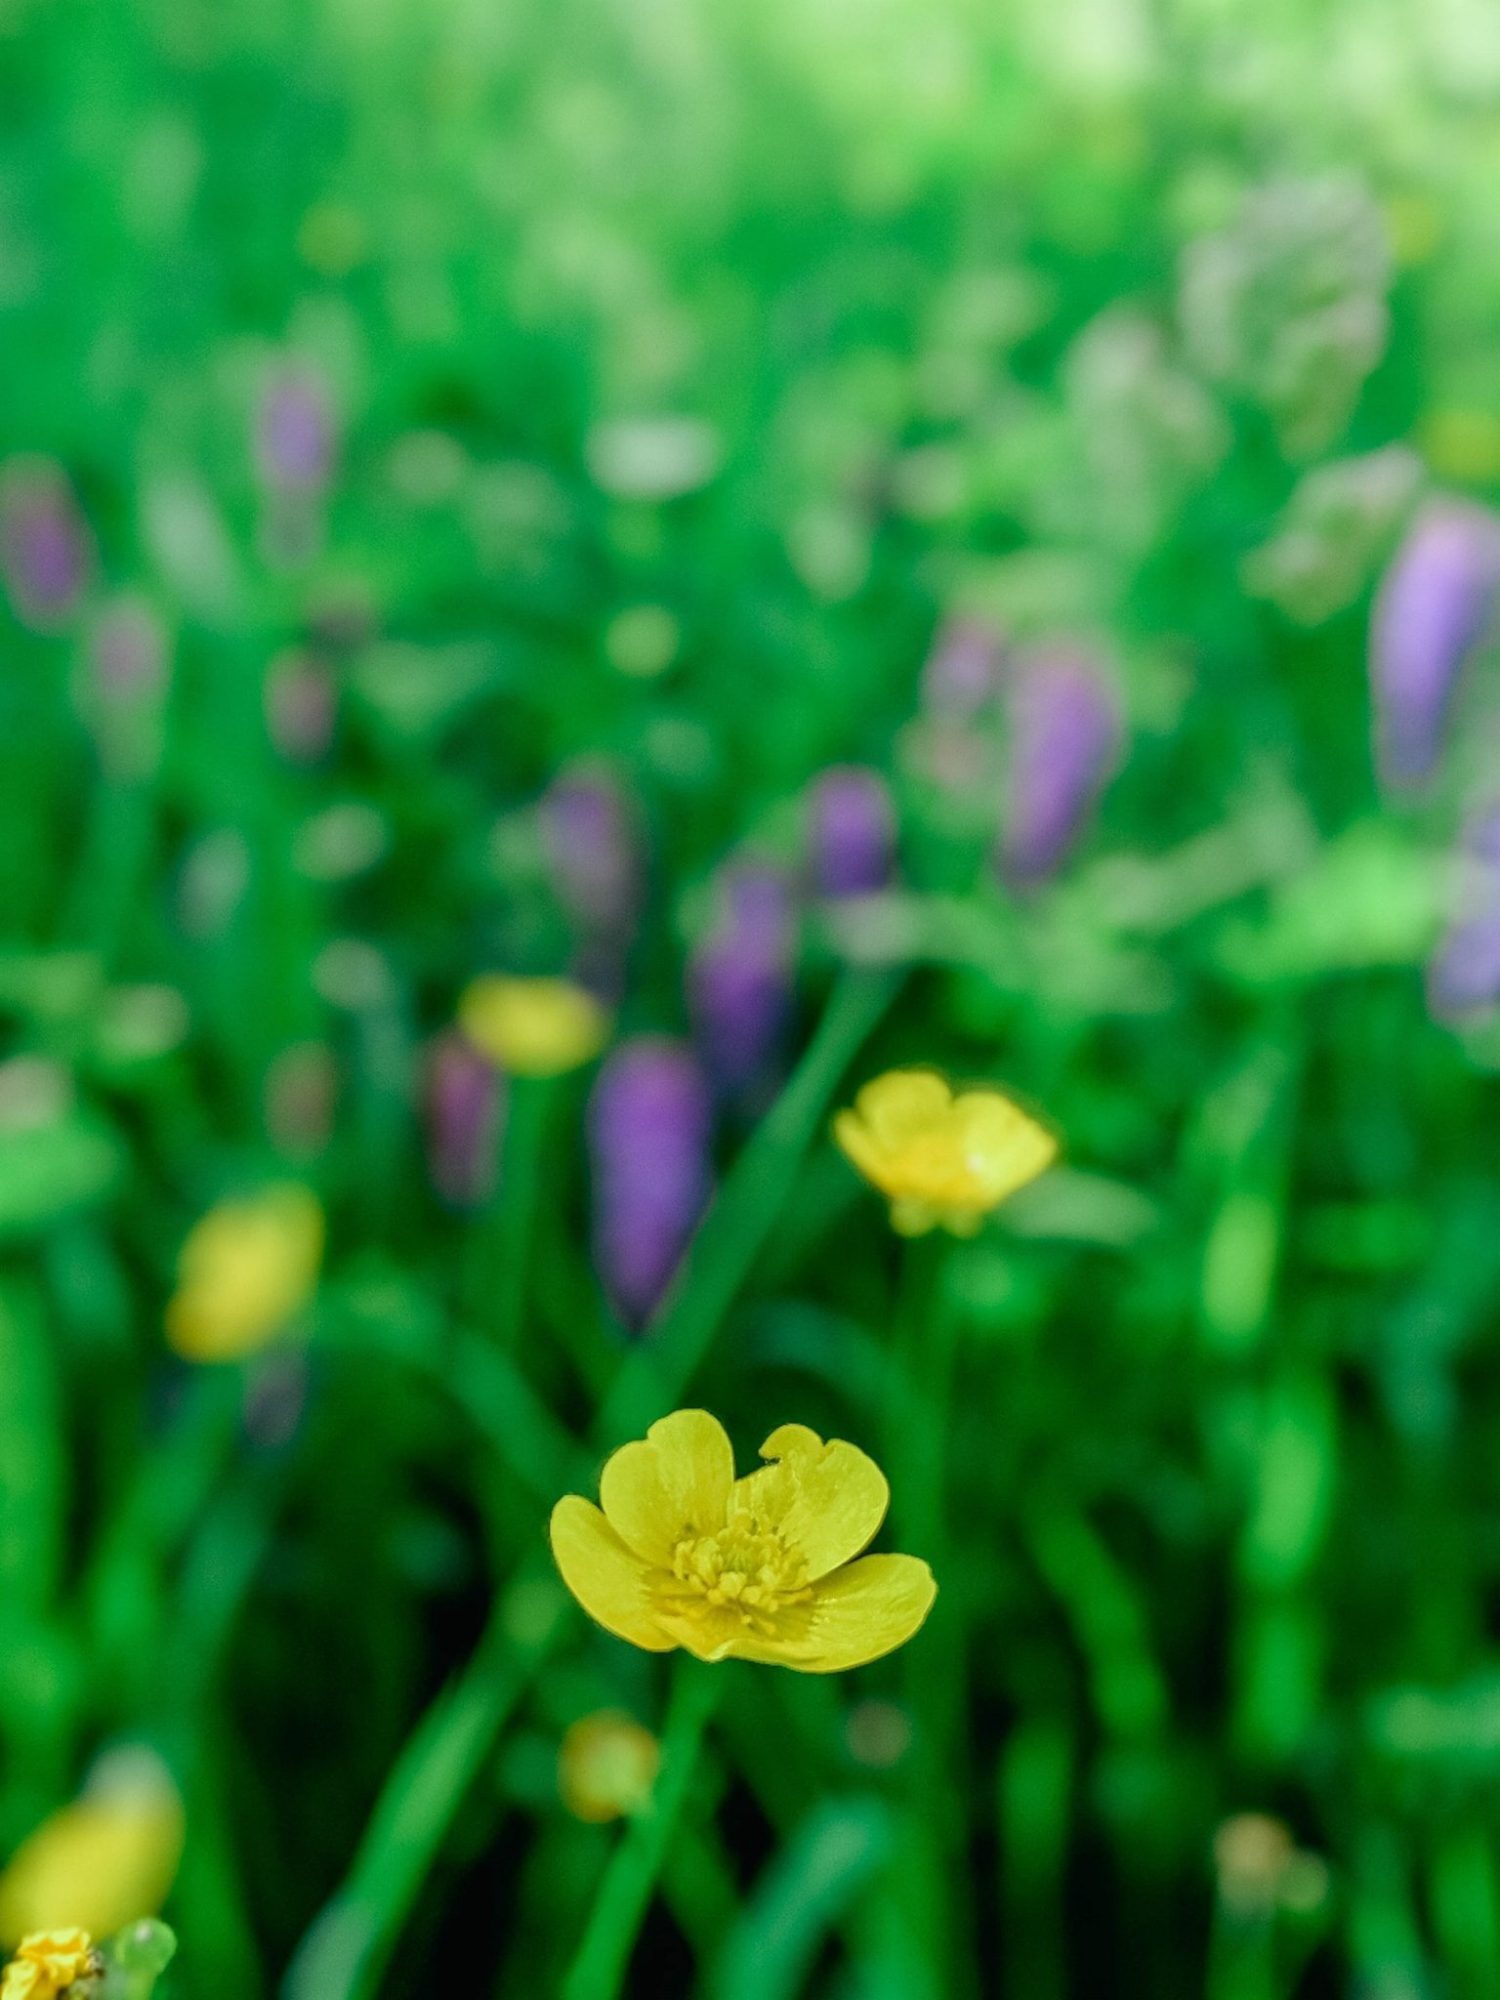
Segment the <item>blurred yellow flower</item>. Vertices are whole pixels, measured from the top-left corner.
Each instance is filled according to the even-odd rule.
[[[812,1672],[840,1671],[874,1660],[908,1640],[925,1620],[937,1590],[926,1562],[904,1555],[859,1556],[884,1518],[889,1496],[886,1480],[874,1462],[850,1443],[824,1440],[798,1423],[780,1426],[760,1449],[768,1465],[736,1481],[731,1444],[720,1422],[702,1410],[684,1410],[652,1424],[645,1440],[625,1445],[608,1459],[601,1475],[602,1508],[571,1494],[558,1502],[551,1519],[552,1550],[563,1579],[586,1612],[611,1632],[651,1652],[684,1648],[702,1660],[747,1659]]]
[[[902,1235],[916,1236],[940,1226],[961,1237],[975,1234],[984,1215],[1045,1170],[1056,1158],[1057,1144],[1052,1134],[998,1089],[980,1086],[957,1092],[934,1070],[914,1069],[887,1072],[863,1086],[853,1108],[840,1112],[834,1122],[834,1139],[858,1171],[890,1200],[892,1226]]]
[[[1438,408],[1428,413],[1421,421],[1418,438],[1430,470],[1440,478],[1467,484],[1488,484],[1500,477],[1500,416],[1479,408]]]
[[[302,1185],[282,1184],[268,1187],[253,1196],[218,1204],[192,1228],[179,1254],[177,1289],[166,1311],[166,1332],[172,1348],[189,1360],[211,1362],[237,1359],[268,1344],[309,1299],[315,1287],[323,1253],[325,1220],[316,1197]]]
[[[168,1772],[151,1751],[133,1748],[114,1751],[99,1761],[82,1796],[47,1819],[20,1846],[0,1877],[0,1938],[8,1942],[63,1925],[78,1925],[103,1937],[157,1911],[171,1887],[181,1856],[185,1828],[181,1801]]]
[[[558,1766],[559,1792],[569,1811],[583,1821],[600,1823],[640,1811],[649,1801],[660,1765],[660,1746],[655,1736],[627,1713],[605,1710],[581,1718],[567,1730],[560,1748]]]
[[[516,1076],[555,1077],[591,1061],[602,1049],[609,1033],[610,1018],[594,996],[568,980],[555,978],[527,979],[485,974],[471,981],[461,996],[458,1009],[459,1026],[470,1042],[491,1062]]]
[[[81,1928],[31,1934],[22,1939],[15,1956],[6,1967],[0,1989],[0,2000],[56,2000],[76,1981],[103,1974],[103,1960],[93,1948],[89,1934]]]

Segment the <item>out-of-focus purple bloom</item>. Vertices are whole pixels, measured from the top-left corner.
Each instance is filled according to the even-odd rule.
[[[495,1067],[461,1035],[455,1032],[442,1035],[431,1050],[425,1082],[429,1165],[433,1183],[442,1198],[457,1207],[480,1207],[495,1188],[500,1134],[505,1107],[503,1082]]]
[[[619,936],[632,928],[641,896],[641,860],[633,815],[621,788],[607,771],[593,766],[581,766],[559,774],[542,800],[540,810],[542,833],[553,880],[559,897],[578,919],[592,928]]]
[[[795,917],[785,877],[774,868],[747,863],[728,871],[718,922],[691,955],[688,967],[688,999],[696,1036],[715,1087],[729,1096],[753,1095],[768,1080],[791,1006],[791,982],[795,948]]]
[[[1427,983],[1430,1008],[1438,1019],[1455,1020],[1500,1004],[1500,807],[1493,807],[1474,820],[1465,836],[1460,908],[1429,964]]]
[[[14,612],[25,624],[40,630],[53,630],[65,623],[78,606],[87,582],[92,560],[90,536],[65,472],[57,463],[40,457],[18,457],[0,467],[0,569]]]
[[[289,494],[315,495],[327,486],[332,470],[335,446],[334,419],[330,396],[321,378],[303,366],[289,366],[276,373],[266,386],[259,406],[256,437],[256,458],[262,476],[269,489]]]
[[[1423,507],[1397,553],[1376,598],[1371,634],[1370,665],[1379,768],[1386,783],[1395,786],[1417,785],[1431,775],[1442,751],[1446,718],[1461,669],[1489,620],[1500,575],[1500,518],[1475,505],[1437,499]]]
[[[667,1289],[709,1197],[711,1181],[710,1157],[711,1107],[707,1083],[689,1046],[669,1039],[643,1036],[622,1042],[605,1061],[592,1093],[588,1119],[593,1171],[594,1240],[599,1274],[617,1310],[633,1329],[646,1323]]]
[[[161,622],[148,603],[137,597],[121,597],[106,605],[93,623],[89,636],[89,658],[94,688],[102,701],[125,708],[153,701],[164,690],[167,673],[167,643]]]
[[[869,894],[886,886],[891,875],[896,839],[896,820],[889,790],[881,774],[866,768],[847,766],[828,770],[812,788],[809,816],[809,855],[814,886],[822,896],[835,899]]]
[[[314,653],[290,651],[273,660],[265,682],[264,699],[267,724],[273,743],[284,758],[293,763],[315,763],[327,753],[333,737],[337,707],[337,690],[326,663]]]
[[[1000,638],[991,628],[974,618],[960,617],[947,622],[940,630],[922,671],[922,701],[931,713],[965,718],[974,716],[989,704],[998,691],[1004,652]]]
[[[1121,724],[1117,701],[1101,667],[1080,648],[1052,647],[1037,650],[1018,663],[1008,697],[1010,737],[1001,866],[1006,878],[1022,886],[1048,878],[1065,858],[1111,773],[1120,748]]]

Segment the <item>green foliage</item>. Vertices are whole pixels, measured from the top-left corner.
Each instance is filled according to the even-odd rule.
[[[171,1904],[178,2000],[393,2000],[435,1993],[846,2000],[1487,1996],[1500,1988],[1496,1064],[1494,1018],[1433,1019],[1422,974],[1452,910],[1457,829],[1492,798],[1494,662],[1479,648],[1439,778],[1421,795],[1383,799],[1372,769],[1366,634],[1376,580],[1424,495],[1500,498],[1500,289],[1491,242],[1500,38],[1484,5],[1094,0],[311,0],[0,1],[0,984],[0,1854],[71,1797],[110,1741],[155,1743],[184,1790],[189,1839]],[[616,1033],[685,1034],[684,962],[713,930],[724,864],[750,853],[803,878],[809,784],[834,763],[881,771],[900,815],[892,892],[837,907],[800,895],[789,1022],[761,1086],[717,1117],[717,1195],[651,1333],[633,1341],[606,1300],[591,1243],[587,1073],[513,1096],[497,1193],[470,1209],[436,1191],[425,1121],[431,1054],[474,973],[565,971],[599,943],[557,884],[537,801],[582,758],[616,774],[650,858]],[[547,1508],[664,1409],[701,1402],[724,1418],[743,1461],[784,1420],[860,1441],[893,1471],[893,1533],[940,1577],[933,1619],[907,1651],[836,1683],[725,1665],[710,1704],[581,1619],[545,1559]],[[829,1116],[877,1068],[916,1061],[1007,1083],[1062,1134],[1066,1161],[970,1242],[903,1246],[827,1141]],[[923,696],[922,665],[957,619],[1101,659],[1124,714],[1121,766],[1054,877],[1023,893],[998,879],[992,848],[1017,791],[1006,702],[954,722]],[[180,1242],[216,1199],[288,1178],[315,1187],[330,1220],[323,1283],[299,1336],[226,1369],[190,1369],[161,1335]],[[572,1820],[554,1781],[563,1731],[603,1706],[677,1733],[653,1813],[621,1830]],[[7,523],[62,470],[82,529],[77,577],[38,603]],[[118,1944],[106,1992],[149,1993],[171,1941],[145,1930]],[[326,401],[328,464],[294,408],[277,447],[267,397]]]

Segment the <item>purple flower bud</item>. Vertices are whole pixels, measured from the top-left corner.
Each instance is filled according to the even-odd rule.
[[[599,1274],[618,1311],[633,1329],[645,1324],[665,1293],[710,1196],[710,1160],[711,1106],[706,1082],[688,1045],[663,1038],[639,1037],[621,1043],[603,1063],[590,1102],[589,1129],[593,1170],[594,1241]]]
[[[315,654],[289,650],[272,662],[265,685],[264,700],[268,730],[275,747],[289,763],[316,763],[327,753],[333,738],[338,694],[325,662]]]
[[[895,814],[887,784],[876,771],[847,765],[829,770],[814,785],[810,803],[809,845],[813,881],[819,894],[836,899],[871,893],[885,886],[891,876],[896,837]]]
[[[767,1081],[790,1011],[796,927],[786,881],[778,871],[759,865],[745,865],[729,871],[719,921],[690,957],[688,968],[688,1000],[697,1038],[714,1085],[728,1096],[752,1094]]]
[[[425,1081],[429,1167],[433,1183],[442,1198],[456,1207],[478,1207],[486,1201],[495,1187],[500,1134],[504,1113],[503,1083],[496,1069],[461,1035],[453,1031],[440,1037],[432,1048]]]
[[[1065,858],[1110,774],[1120,748],[1121,722],[1116,699],[1100,667],[1079,649],[1047,648],[1030,655],[1018,665],[1009,693],[1010,738],[1001,867],[1007,878],[1020,885],[1038,883],[1052,874]]]
[[[1372,622],[1370,664],[1379,768],[1386,783],[1397,787],[1421,783],[1433,773],[1443,746],[1445,720],[1462,667],[1486,627],[1500,575],[1500,519],[1475,505],[1435,499],[1421,509],[1378,591]]]
[[[331,475],[334,452],[334,425],[330,397],[321,378],[304,368],[288,367],[277,373],[265,388],[258,413],[256,456],[262,478],[270,489],[290,494],[316,494],[325,488]]]
[[[967,718],[976,715],[993,699],[999,687],[1004,650],[996,632],[973,618],[956,618],[942,626],[922,671],[922,704],[932,713]]]
[[[540,804],[541,829],[554,884],[561,900],[578,919],[593,928],[617,934],[631,930],[641,898],[640,856],[633,816],[624,794],[606,770],[582,765],[557,777]]]
[[[127,709],[152,702],[164,691],[167,675],[167,641],[161,622],[148,603],[139,598],[121,597],[104,606],[89,633],[89,657],[93,689],[103,703]]]
[[[1464,872],[1460,909],[1429,964],[1427,982],[1429,1005],[1436,1018],[1452,1021],[1500,1003],[1500,807],[1493,807],[1475,819],[1465,834],[1463,849]]]
[[[84,590],[91,565],[90,537],[64,470],[53,462],[42,458],[24,457],[10,460],[0,471],[0,570],[15,614],[26,624],[38,630],[52,630],[65,623],[76,608]]]

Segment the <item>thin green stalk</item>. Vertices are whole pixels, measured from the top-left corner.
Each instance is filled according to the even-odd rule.
[[[528,1278],[541,1179],[541,1161],[553,1091],[551,1079],[517,1078],[511,1082],[500,1147],[500,1158],[494,1196],[479,1226],[469,1309],[481,1324],[493,1329],[497,1345],[509,1352],[519,1343],[525,1314]]]
[[[632,1822],[615,1851],[603,1879],[581,1943],[563,1985],[561,2000],[615,2000],[623,1985],[630,1958],[691,1785],[705,1728],[720,1698],[725,1673],[683,1654],[677,1659],[670,1709],[663,1729],[661,1769],[651,1807]]]

